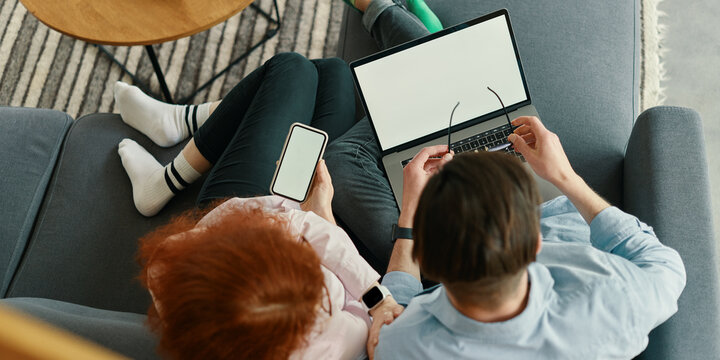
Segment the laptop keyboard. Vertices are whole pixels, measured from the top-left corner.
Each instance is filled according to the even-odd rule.
[[[492,148],[504,145],[509,143],[507,137],[513,132],[509,125],[504,125],[494,129],[454,142],[450,146],[456,155],[465,152],[473,152],[486,151]],[[509,146],[500,151],[516,156],[522,161],[525,161],[521,154],[517,152],[510,146]],[[412,159],[412,158],[402,161],[402,166],[405,167]]]

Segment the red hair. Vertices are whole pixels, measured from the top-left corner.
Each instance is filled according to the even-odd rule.
[[[243,209],[224,213],[221,219],[209,227],[189,232],[202,214],[196,211],[186,213],[141,239],[139,260],[143,268],[140,278],[144,286],[151,290],[155,300],[149,311],[148,316],[151,327],[160,334],[160,350],[174,358],[195,359],[284,359],[305,345],[305,341],[314,325],[325,287],[320,260],[315,252],[291,233],[286,219],[257,209]]]

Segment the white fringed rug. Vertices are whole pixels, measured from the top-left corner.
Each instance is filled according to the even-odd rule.
[[[131,81],[127,76],[94,46],[62,35],[41,23],[16,0],[2,0],[0,7],[0,105],[51,108],[67,112],[74,118],[94,112],[115,112],[111,86],[116,80]],[[184,97],[256,42],[264,35],[268,22],[254,10],[248,9],[205,32],[155,47],[170,90],[175,99]],[[279,33],[193,99],[195,103],[218,99],[227,92],[247,73],[278,52],[294,51],[311,58],[330,57],[336,54],[340,25],[345,4],[338,0],[305,0],[301,1],[277,0],[283,24]],[[659,104],[662,100],[660,82],[663,72],[659,59],[661,50],[657,5],[660,0],[642,0],[642,28],[641,109]],[[157,81],[142,47],[109,47],[120,61],[142,79],[149,79],[151,90],[159,92]],[[272,0],[256,0],[266,12],[272,8]]]
[[[641,110],[642,111],[654,106],[662,105],[665,99],[663,88],[659,85],[664,81],[665,71],[661,58],[666,49],[664,48],[662,43],[665,26],[657,21],[660,16],[666,15],[657,9],[661,0],[643,0],[641,13],[642,29],[641,72],[641,92],[640,96]]]

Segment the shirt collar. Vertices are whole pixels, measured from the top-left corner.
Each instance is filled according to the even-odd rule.
[[[530,292],[526,308],[518,315],[511,319],[502,322],[486,323],[477,321],[467,317],[458,311],[450,302],[444,287],[440,286],[437,290],[422,299],[421,306],[447,328],[453,332],[475,337],[505,337],[509,335],[530,331],[538,325],[552,296],[552,290],[554,282],[547,268],[537,263],[531,263],[528,267],[528,274],[530,285]]]

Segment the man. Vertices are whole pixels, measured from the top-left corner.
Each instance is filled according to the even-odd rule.
[[[537,118],[523,117],[513,121],[519,127],[509,139],[539,176],[551,182],[566,195],[538,207],[539,198],[533,179],[515,159],[498,154],[462,155],[453,160],[446,146],[429,147],[420,152],[405,169],[402,211],[399,215],[393,194],[380,166],[381,153],[368,120],[364,119],[328,147],[325,157],[336,189],[332,207],[337,215],[358,238],[358,247],[377,270],[388,269],[382,283],[393,293],[373,309],[374,321],[368,343],[369,356],[389,359],[444,358],[631,358],[646,348],[649,332],[677,311],[677,300],[685,285],[685,271],[679,255],[659,242],[651,228],[605,202],[573,171],[556,135],[547,130]],[[350,0],[363,14],[363,25],[383,49],[426,35],[427,29],[396,0]],[[412,228],[415,240],[398,238],[392,246],[389,232],[396,218],[400,228]],[[423,291],[419,273],[442,284],[438,287]]]
[[[423,149],[404,170],[404,192],[398,226],[412,229],[413,239],[397,239],[383,283],[393,293],[376,310],[368,346],[369,354],[379,359],[444,358],[500,359],[509,358],[557,359],[562,358],[633,358],[647,346],[647,334],[677,311],[677,300],[685,286],[685,269],[677,252],[661,244],[650,227],[609,204],[590,189],[571,167],[558,138],[535,117],[521,117],[512,122],[518,127],[509,139],[538,175],[554,184],[566,195],[545,203],[538,209],[539,197],[533,178],[516,158],[496,153],[463,154],[452,160],[450,153],[437,160],[448,148],[443,145]],[[422,290],[419,273],[442,284],[413,297]],[[401,316],[396,301],[400,304],[409,304]]]

